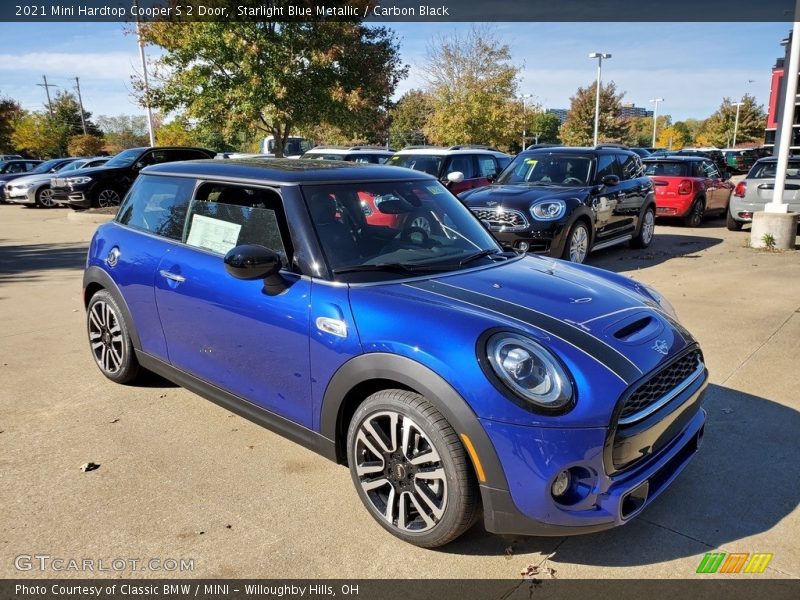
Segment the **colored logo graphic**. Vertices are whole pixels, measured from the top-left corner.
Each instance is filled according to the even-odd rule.
[[[696,570],[697,573],[710,574],[716,573],[725,574],[752,573],[762,573],[771,561],[773,554],[769,553],[733,553],[715,552],[713,553],[706,553]]]

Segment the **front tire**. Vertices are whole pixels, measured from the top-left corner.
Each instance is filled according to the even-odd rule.
[[[97,208],[107,208],[119,206],[121,202],[121,196],[114,188],[100,188],[95,195],[95,199],[94,203]]]
[[[642,217],[642,221],[637,234],[630,242],[631,247],[638,249],[644,249],[649,247],[654,237],[655,229],[655,209],[653,206],[649,206]]]
[[[591,238],[589,230],[585,222],[580,220],[573,225],[568,234],[562,257],[566,260],[578,264],[582,264],[586,259],[589,253],[590,243]]]
[[[363,503],[372,516],[388,531],[402,540],[421,547],[432,548],[444,545],[460,536],[474,524],[479,514],[480,503],[476,480],[467,456],[457,434],[439,411],[420,395],[410,391],[393,389],[380,391],[368,397],[357,410],[350,423],[347,439],[347,456],[353,482]]]
[[[37,191],[35,197],[35,203],[37,207],[44,208],[51,208],[55,207],[55,203],[52,198],[52,191],[48,184],[48,186],[44,186]]]
[[[124,320],[121,310],[111,294],[104,290],[100,290],[92,296],[87,309],[87,329],[90,347],[95,362],[105,376],[116,383],[125,384],[134,381],[139,373],[140,367],[136,357],[127,325]]]

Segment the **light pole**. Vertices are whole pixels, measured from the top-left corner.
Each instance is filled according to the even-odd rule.
[[[665,100],[662,98],[655,98],[650,100],[651,103],[654,103],[654,123],[653,128],[652,147],[655,148],[656,146],[657,132],[657,128],[658,106],[659,102],[663,102]]]
[[[150,90],[147,70],[147,66],[144,45],[144,41],[141,34],[141,26],[138,16],[139,12],[138,7],[138,0],[134,0],[134,5],[137,10],[136,28],[143,76],[146,107],[148,119],[148,130],[150,145],[155,147],[155,141],[153,119],[152,108],[150,102]]]
[[[600,99],[601,81],[602,63],[603,59],[609,59],[613,56],[609,53],[594,52],[589,54],[589,58],[598,59],[597,80],[594,128],[594,133],[593,142],[595,146],[598,144],[599,118],[600,110]]]
[[[735,121],[734,125],[733,138],[731,147],[734,148],[736,147],[736,139],[738,130],[738,126],[740,111],[741,106],[745,103],[740,101],[731,105],[736,106]]]
[[[526,146],[526,137],[527,132],[526,127],[527,126],[526,119],[526,100],[533,97],[533,94],[524,94],[519,98],[522,100],[523,112],[523,124],[522,147],[522,151],[524,151]]]

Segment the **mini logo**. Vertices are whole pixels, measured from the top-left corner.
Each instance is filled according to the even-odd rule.
[[[652,348],[654,350],[659,353],[663,355],[667,354],[669,350],[669,346],[665,340],[657,340]]]
[[[486,206],[493,207],[498,205],[498,202],[496,201],[488,201]]]
[[[394,467],[394,474],[397,479],[404,479],[406,476],[406,471],[403,465],[397,463]]]

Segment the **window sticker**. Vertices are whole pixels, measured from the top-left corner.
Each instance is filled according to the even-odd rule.
[[[195,214],[192,219],[191,227],[187,240],[187,244],[221,254],[225,254],[231,249],[236,246],[241,228],[239,224]]]
[[[426,186],[426,188],[432,195],[436,195],[444,193],[444,188],[443,188],[439,186]]]

